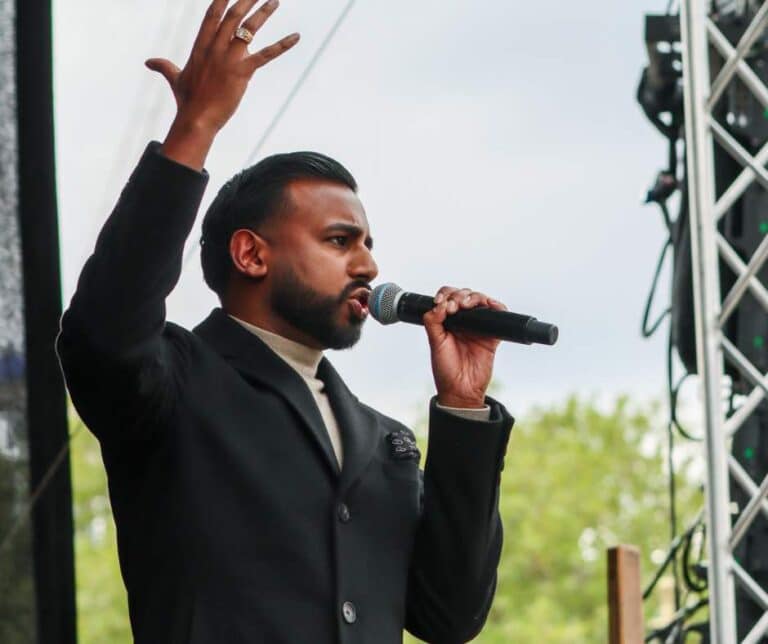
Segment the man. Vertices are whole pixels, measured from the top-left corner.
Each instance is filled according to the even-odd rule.
[[[339,163],[317,153],[278,154],[239,174],[222,189],[203,221],[202,259],[206,282],[217,292],[223,305],[191,332],[165,321],[165,300],[180,275],[183,245],[191,227],[208,178],[202,166],[215,136],[233,114],[254,71],[297,43],[297,34],[251,55],[246,44],[278,5],[272,0],[250,13],[258,0],[212,1],[183,70],[160,58],[146,64],[166,77],[177,100],[177,115],[163,144],[150,143],[100,235],[62,322],[57,347],[74,405],[101,443],[118,533],[118,548],[136,643],[400,643],[404,627],[427,642],[465,642],[479,633],[491,605],[501,544],[497,488],[512,419],[500,404],[485,396],[498,340],[445,331],[442,322],[460,308],[504,306],[480,293],[445,287],[436,294],[435,308],[424,316],[437,392],[430,409],[430,444],[423,474],[413,435],[408,429],[356,400],[321,351],[354,345],[367,314],[367,295],[377,272],[368,223],[352,177]]]

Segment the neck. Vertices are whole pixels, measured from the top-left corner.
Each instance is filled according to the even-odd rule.
[[[291,325],[259,301],[247,304],[228,301],[222,301],[222,309],[228,314],[255,326],[313,349],[322,350],[326,348],[320,345],[315,339]]]
[[[284,360],[305,378],[314,379],[323,356],[323,352],[274,333],[230,315],[232,319],[259,338]]]

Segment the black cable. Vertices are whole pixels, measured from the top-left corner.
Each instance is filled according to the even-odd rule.
[[[645,638],[645,642],[651,642],[657,640],[667,642],[667,638],[683,625],[686,620],[702,608],[708,605],[708,598],[702,598],[693,605],[684,607],[677,611],[670,622],[666,625],[656,629],[650,633]],[[682,629],[677,635],[682,635],[685,629]]]
[[[643,592],[642,597],[644,601],[648,598],[682,544],[684,539],[701,524],[703,517],[703,509],[697,516],[688,528],[680,535],[674,538],[666,555],[664,560]]]
[[[682,385],[690,373],[686,372],[675,381],[673,352],[676,347],[672,322],[670,322],[667,344],[667,387],[669,406],[669,418],[667,424],[667,450],[670,547],[662,563],[643,592],[643,601],[648,598],[663,575],[669,571],[674,579],[675,615],[668,624],[648,634],[644,641],[660,641],[666,644],[682,643],[689,634],[696,632],[697,626],[686,626],[686,620],[709,602],[700,598],[695,604],[688,606],[691,593],[699,594],[707,589],[707,585],[698,568],[703,553],[699,546],[698,561],[692,559],[693,539],[700,529],[705,532],[702,510],[683,533],[678,535],[678,506],[674,459],[675,433],[688,440],[701,441],[683,427],[678,417],[677,406]],[[670,110],[671,119],[663,121],[660,114],[653,111],[653,105],[640,100],[641,107],[655,127],[664,135],[668,143],[668,169],[659,173],[654,184],[648,192],[646,200],[659,205],[667,233],[656,266],[649,294],[645,304],[641,328],[643,337],[649,337],[657,331],[665,318],[674,314],[679,303],[674,300],[674,286],[670,291],[669,307],[651,324],[649,320],[663,265],[670,247],[676,256],[681,242],[681,226],[685,221],[686,212],[685,149],[679,147],[681,140],[682,111]],[[678,217],[672,222],[667,204],[669,198],[678,190],[681,197]],[[639,99],[649,82],[645,68],[638,92]],[[671,15],[675,0],[668,0],[666,14]],[[677,177],[682,156],[681,176]]]
[[[709,640],[703,638],[708,637],[709,633],[710,625],[708,621],[701,621],[687,626],[683,631],[683,642],[687,642],[687,636],[690,634],[698,635],[699,639],[696,642],[708,642]]]
[[[677,508],[675,470],[673,458],[674,446],[674,433],[673,429],[676,415],[677,392],[672,383],[672,353],[674,344],[673,335],[673,326],[670,322],[667,345],[667,384],[669,396],[669,420],[667,424],[668,454],[667,453],[669,503],[670,539],[673,543],[677,535]],[[671,562],[674,585],[674,599],[676,612],[680,607],[680,584],[679,573],[676,558],[673,553]],[[665,205],[661,203],[662,211],[669,235],[663,253],[671,246],[673,241],[671,224],[668,211]],[[670,293],[670,306],[667,310],[671,311],[673,306],[672,297]]]
[[[663,218],[669,234],[670,234],[670,240],[671,242],[671,237],[673,230],[673,226],[670,218],[668,209],[665,203],[660,203],[659,205],[662,211]]]
[[[693,374],[685,373],[680,379],[675,386],[670,388],[670,401],[671,419],[674,426],[682,437],[690,441],[701,442],[704,438],[693,435],[684,428],[680,423],[677,414],[677,404],[680,388],[685,380]],[[671,353],[668,358],[671,371]]]
[[[672,457],[674,446],[674,434],[671,421],[667,424],[668,444],[668,459],[669,479],[668,483],[670,502],[669,508],[670,530],[670,539],[674,541],[677,535],[676,483],[674,473],[674,465]],[[673,555],[671,563],[672,571],[674,582],[674,590],[675,610],[679,610],[680,606],[680,594],[679,590],[680,586],[679,574],[677,562],[677,558]]]
[[[647,202],[654,202],[659,206],[668,235],[663,245],[657,261],[656,267],[647,299],[642,320],[641,333],[644,338],[650,337],[656,332],[663,321],[672,311],[671,303],[659,316],[649,328],[648,321],[652,305],[654,301],[659,279],[667,253],[674,244],[674,229],[665,200],[679,188],[676,181],[677,163],[676,137],[669,136],[669,147],[668,170],[660,173],[655,185],[648,193]]]
[[[677,146],[678,142],[680,139],[680,125],[677,120],[673,116],[673,125],[676,125],[678,129],[676,135],[668,137],[668,171],[673,177],[677,178],[677,173],[679,161],[678,157]]]
[[[694,536],[700,529],[704,534],[707,528],[703,521],[704,514],[702,509],[684,533],[674,539],[664,561],[655,574],[653,579],[642,595],[645,601],[669,565],[675,563],[677,554],[681,546],[683,547],[683,570],[687,587],[685,595],[676,608],[676,613],[668,624],[653,631],[646,636],[645,641],[650,642],[656,640],[666,643],[675,643],[684,642],[688,634],[698,632],[699,624],[685,627],[685,620],[708,603],[707,598],[701,598],[697,603],[690,606],[686,606],[690,592],[699,594],[706,589],[706,581],[696,570],[692,569],[699,582],[694,581],[690,574],[692,570],[687,568],[690,563],[690,553]],[[703,537],[699,544],[698,561],[701,561],[703,554]],[[680,588],[676,584],[676,592]]]
[[[699,526],[690,532],[685,541],[683,549],[683,554],[682,569],[684,581],[689,589],[694,592],[700,593],[706,590],[708,586],[706,577],[700,576],[696,568],[690,564],[690,556],[693,538]],[[701,560],[701,548],[699,554],[699,563]],[[694,581],[692,573],[696,578]]]
[[[660,253],[650,290],[647,297],[643,315],[641,333],[644,338],[649,338],[655,333],[663,321],[671,312],[671,307],[667,307],[658,317],[650,328],[648,326],[648,320],[658,283],[659,278],[668,249],[672,246],[672,240],[670,236],[665,242]]]
[[[670,417],[673,425],[679,434],[687,440],[701,442],[702,438],[693,435],[683,427],[679,420],[677,412],[677,405],[680,391],[684,382],[691,374],[686,371],[673,386],[673,360],[672,356],[675,346],[670,328],[670,334],[667,353],[667,377],[669,401]],[[686,194],[681,194],[680,211],[673,225],[670,219],[669,212],[665,204],[660,204],[664,220],[674,245],[679,243],[679,233],[675,229],[675,225],[680,228],[679,223],[686,213]],[[669,139],[669,172],[677,179],[678,158],[676,140]],[[685,174],[685,161],[682,162],[683,176],[677,181],[678,189],[682,191],[688,190]],[[671,296],[670,309],[675,305]]]

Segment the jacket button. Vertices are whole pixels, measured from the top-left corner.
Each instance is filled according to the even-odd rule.
[[[345,621],[349,624],[355,623],[357,617],[355,605],[351,602],[348,601],[343,603],[342,609],[342,613]]]
[[[348,506],[344,503],[340,503],[338,507],[338,517],[341,522],[345,523],[349,522],[351,518],[351,514]]]

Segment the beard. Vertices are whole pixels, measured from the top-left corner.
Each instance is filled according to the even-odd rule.
[[[363,321],[350,315],[346,324],[337,322],[339,310],[344,305],[352,292],[361,287],[369,287],[368,283],[363,281],[354,282],[346,287],[338,297],[322,295],[300,280],[289,266],[274,272],[274,285],[271,296],[271,306],[273,311],[294,327],[314,339],[324,348],[337,349],[346,349],[356,344],[361,335]]]

